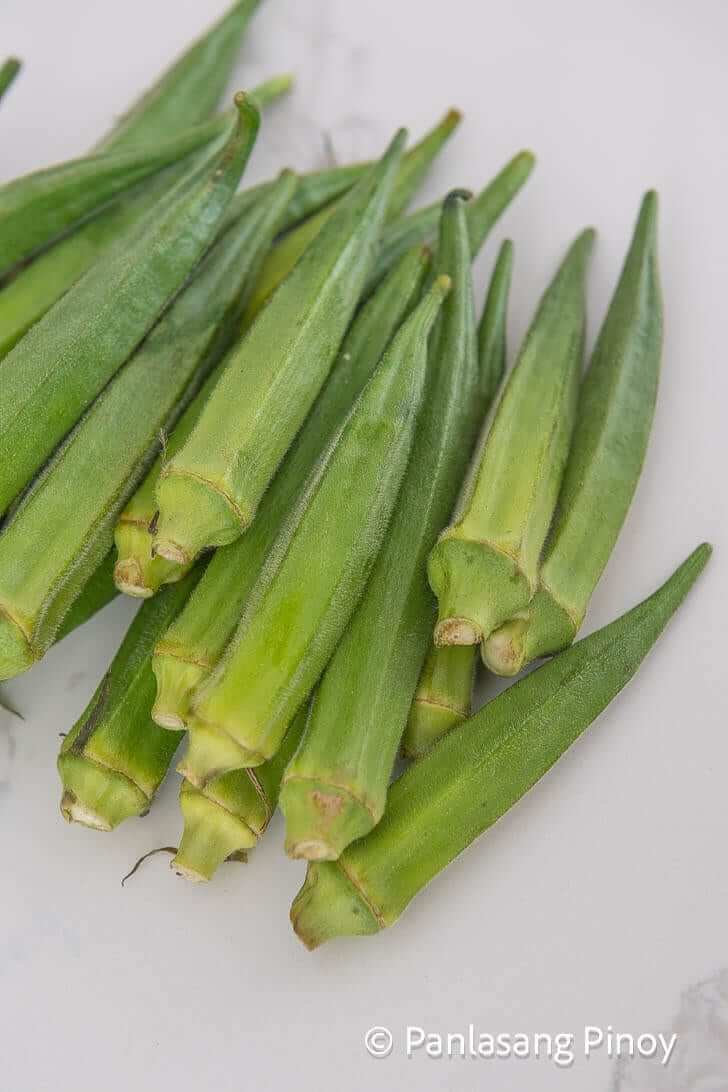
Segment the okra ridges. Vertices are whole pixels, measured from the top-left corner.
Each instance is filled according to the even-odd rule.
[[[436,545],[429,559],[428,572],[431,587],[438,599],[438,619],[434,636],[436,646],[463,645],[477,644],[520,609],[524,598],[528,601],[532,595],[527,580],[514,559],[492,549],[484,550],[481,542],[444,538]],[[473,588],[484,588],[496,583],[503,589],[497,603],[473,595]]]
[[[68,751],[59,755],[58,766],[64,788],[60,804],[61,813],[67,822],[80,824],[92,829],[104,832],[110,832],[126,819],[143,814],[148,810],[150,801],[141,788],[120,772],[101,765],[85,756]]]
[[[192,882],[208,882],[222,863],[234,855],[243,853],[257,844],[258,836],[244,821],[187,783],[182,784],[179,801],[184,823],[183,835],[177,852],[170,864],[171,869],[178,875]]]
[[[344,871],[339,862],[320,862],[309,865],[303,886],[294,899],[290,912],[290,919],[295,932],[306,947],[311,950],[338,936],[373,935],[386,926],[375,906],[370,905],[364,895]]]

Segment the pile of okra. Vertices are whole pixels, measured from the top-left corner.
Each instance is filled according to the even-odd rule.
[[[506,369],[506,327],[514,251],[508,240],[500,246],[482,309],[474,299],[471,264],[532,172],[533,155],[519,153],[478,192],[456,189],[432,206],[409,211],[418,189],[461,117],[454,109],[415,144],[399,129],[379,160],[302,174],[289,167],[261,185],[239,186],[269,104],[291,84],[282,76],[235,96],[232,107],[217,112],[257,0],[242,0],[168,69],[86,157],[27,175],[0,187],[0,680],[25,671],[120,592],[143,603],[83,715],[65,736],[58,759],[64,819],[104,832],[147,812],[176,755],[182,830],[172,869],[197,882],[253,849],[280,806],[287,854],[310,863],[291,910],[293,928],[309,948],[337,935],[373,933],[393,923],[420,889],[527,792],[629,681],[707,562],[711,547],[700,545],[659,589],[612,624],[575,640],[625,519],[643,466],[656,400],[662,336],[655,193],[646,193],[590,360],[584,363],[585,289],[593,231],[576,236],[547,286],[511,368]],[[518,680],[474,714],[471,705],[476,666]],[[4,97],[20,65],[10,60],[0,71],[0,95]]]

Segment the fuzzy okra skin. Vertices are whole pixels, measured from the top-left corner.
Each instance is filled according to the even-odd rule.
[[[470,716],[477,655],[477,647],[472,645],[435,647],[431,644],[411,707],[403,742],[403,753],[410,758],[420,757],[443,735]],[[513,262],[513,245],[506,239],[500,248],[491,278],[478,330],[478,347],[481,405],[481,412],[484,416],[490,409],[504,374],[506,362],[506,335],[507,313]]]
[[[296,175],[285,170],[276,184],[227,234],[215,247],[194,287],[188,288],[201,299],[196,328],[204,330],[205,315],[209,315],[207,327],[215,357],[222,357],[234,339],[245,303],[258,271],[297,185]],[[169,459],[184,444],[219,377],[223,364],[220,362],[175,425],[162,453],[158,456],[142,483],[126,504],[118,519],[114,534],[118,557],[114,575],[119,590],[136,597],[146,598],[158,591],[162,584],[180,579],[189,568],[152,555],[153,534],[150,529],[156,513],[156,488],[165,458]],[[186,353],[196,351],[188,315],[179,327],[176,347]],[[167,334],[167,340],[173,345],[173,339]]]
[[[116,247],[79,281],[0,363],[0,511],[4,511],[36,473],[59,442],[146,335],[170,300],[177,294],[214,239],[217,227],[242,173],[257,133],[259,113],[243,94],[235,97],[239,116],[225,145],[175,188],[159,209],[144,220],[127,245]]]
[[[88,579],[81,592],[66,614],[56,634],[55,641],[59,641],[92,618],[118,595],[113,576],[115,556],[110,550]]]
[[[514,675],[534,659],[556,652],[572,643],[582,623],[591,596],[613,550],[639,480],[652,425],[659,377],[662,337],[662,306],[657,263],[657,197],[652,191],[645,196],[619,281],[605,318],[580,395],[575,431],[557,507],[557,516],[540,569],[538,589],[525,616],[506,623],[492,634],[482,649],[487,667],[500,675]]]
[[[175,729],[186,726],[191,693],[216,665],[235,630],[249,594],[283,524],[321,454],[343,424],[351,408],[373,374],[389,342],[419,296],[429,265],[429,253],[418,247],[403,257],[357,314],[346,335],[331,375],[265,496],[252,527],[234,543],[216,552],[190,601],[156,647],[153,665],[159,686],[153,715],[159,724]]]
[[[238,629],[220,663],[194,696],[188,749],[179,768],[198,787],[234,768],[258,765],[275,755],[296,712],[310,694],[343,633],[361,595],[382,544],[406,470],[426,381],[428,335],[450,286],[449,278],[441,275],[401,327],[343,427],[313,470],[298,502],[286,522],[245,605]]]
[[[90,703],[62,744],[58,760],[58,768],[63,787],[60,811],[69,822],[77,822],[97,830],[110,831],[127,818],[146,814],[169,767],[182,735],[165,731],[154,724],[150,714],[156,688],[150,660],[155,641],[183,605],[199,577],[199,571],[193,571],[182,581],[142,606]]]
[[[453,289],[445,302],[431,340],[426,389],[411,456],[387,535],[363,596],[321,680],[303,740],[284,777],[280,804],[286,820],[286,851],[292,856],[315,860],[336,859],[350,842],[365,835],[382,818],[387,789],[420,672],[430,643],[436,606],[427,582],[427,556],[452,509],[480,423],[479,370],[465,202],[469,195],[456,190],[445,202],[435,272],[452,278]]]
[[[391,787],[384,819],[367,837],[350,846],[338,861],[310,864],[304,885],[294,901],[290,917],[300,939],[311,949],[336,936],[372,934],[393,924],[416,895],[457,856],[525,795],[548,771],[628,683],[688,593],[710,556],[711,548],[705,544],[697,548],[659,590],[623,616],[584,639],[502,693],[483,708],[460,729],[450,733]]]
[[[18,75],[22,66],[20,61],[16,58],[10,57],[4,61],[0,68],[0,101],[2,99]]]
[[[407,134],[400,130],[380,162],[346,195],[336,212],[265,309],[228,356],[225,370],[184,447],[163,468],[157,492],[159,512],[154,549],[158,555],[185,565],[206,547],[226,545],[238,538],[253,520],[257,506],[325,381],[354,312],[371,266]]]
[[[586,231],[576,239],[543,297],[498,406],[492,425],[484,435],[472,464],[451,525],[441,535],[429,558],[429,582],[439,601],[435,644],[479,644],[504,622],[527,607],[536,590],[540,555],[553,515],[574,422],[585,331],[584,280],[594,232]]]

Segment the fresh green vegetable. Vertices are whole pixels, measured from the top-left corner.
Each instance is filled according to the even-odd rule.
[[[218,243],[216,251],[223,251],[224,260],[209,261],[207,276],[200,279],[195,291],[200,300],[197,325],[202,329],[202,322],[207,322],[207,337],[214,339],[215,356],[222,356],[234,339],[248,294],[256,280],[258,271],[297,185],[296,176],[285,170],[276,185],[227,233],[225,245]],[[188,568],[152,554],[152,525],[156,512],[156,489],[164,459],[169,459],[185,443],[224,366],[222,360],[177,422],[165,446],[164,457],[160,454],[139,487],[126,504],[117,522],[115,536],[118,558],[115,568],[115,580],[120,591],[145,599],[155,593],[161,585],[181,578]],[[157,340],[163,339],[171,352],[198,352],[198,344],[190,337],[190,316],[181,316],[182,320],[177,326],[177,338],[171,336],[163,318]],[[225,322],[218,321],[221,316],[228,316]]]
[[[477,653],[476,646],[430,647],[414,698],[403,742],[404,753],[412,759],[421,756],[443,735],[470,715]],[[491,279],[478,331],[478,349],[482,414],[489,410],[502,380],[506,361],[506,326],[508,298],[512,273],[513,247],[507,239],[501,246]]]
[[[479,447],[451,526],[443,532],[429,559],[429,581],[438,599],[439,615],[435,635],[436,644],[476,644],[487,638],[498,626],[526,607],[536,590],[540,555],[552,518],[573,428],[585,331],[584,279],[594,233],[588,230],[577,238],[544,296],[499,403],[492,426]]]
[[[373,832],[348,848],[338,861],[310,864],[305,883],[292,905],[291,918],[299,938],[311,949],[338,935],[369,935],[394,923],[415,895],[482,833],[490,827],[539,780],[628,683],[701,572],[711,553],[709,545],[700,546],[657,592],[622,617],[578,643],[498,696],[457,731],[450,733],[420,761],[411,766],[390,790],[385,817]]]
[[[21,63],[18,59],[10,57],[0,67],[0,100],[2,99],[9,88],[14,81],[21,69]]]
[[[130,816],[146,814],[171,762],[181,738],[181,733],[171,733],[156,726],[149,716],[156,688],[150,660],[155,641],[184,603],[200,574],[196,570],[182,581],[142,606],[113,661],[87,708],[63,742],[58,760],[58,767],[63,787],[60,811],[69,822],[78,822],[94,829],[108,832]]]
[[[307,479],[325,449],[342,426],[352,406],[372,376],[393,335],[418,298],[429,263],[428,253],[419,248],[405,255],[357,314],[347,334],[330,377],[264,498],[252,527],[236,542],[217,551],[189,603],[158,644],[153,662],[159,690],[152,716],[162,725],[176,730],[187,723],[191,693],[218,662],[239,621],[243,607],[287,516],[297,500]]]
[[[484,645],[483,654],[488,667],[500,675],[514,675],[533,659],[559,651],[573,641],[583,621],[590,598],[613,549],[633,497],[645,457],[653,417],[658,384],[662,339],[662,306],[657,265],[657,196],[649,192],[644,199],[624,267],[602,328],[580,396],[573,442],[557,507],[557,517],[540,570],[538,589],[526,613],[496,630]]]
[[[0,511],[6,510],[90,403],[130,355],[180,288],[215,237],[217,226],[234,191],[256,137],[259,112],[242,94],[237,97],[238,119],[226,144],[173,190],[165,202],[144,220],[126,246],[116,247],[77,283],[0,363]]]
[[[64,617],[55,638],[56,643],[88,621],[116,597],[118,592],[113,580],[114,556],[113,551],[109,551],[101,563],[92,574]]]
[[[331,220],[228,358],[226,368],[183,449],[164,466],[157,493],[159,507],[155,551],[160,556],[185,565],[207,546],[225,545],[237,539],[252,521],[261,498],[319,392],[332,365],[370,269],[406,137],[401,130],[381,161],[350,191]]]
[[[343,633],[363,591],[386,532],[408,462],[425,385],[428,335],[450,286],[448,277],[440,277],[397,333],[376,372],[355,405],[345,425],[312,472],[300,500],[285,523],[260,576],[248,598],[237,631],[224,656],[194,698],[189,747],[179,770],[198,787],[232,769],[260,764],[275,755],[296,712],[307,699]]]
[[[425,396],[408,467],[387,536],[365,592],[319,686],[303,741],[285,774],[280,803],[286,822],[286,851],[292,856],[315,860],[336,859],[350,842],[363,836],[381,820],[393,766],[432,633],[437,608],[427,582],[427,556],[451,511],[480,425],[480,383],[465,201],[470,196],[457,190],[445,201],[435,273],[451,277],[453,285],[432,337]]]

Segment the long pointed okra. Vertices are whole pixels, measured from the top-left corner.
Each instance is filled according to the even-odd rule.
[[[409,758],[421,757],[442,735],[470,716],[477,654],[476,646],[451,646],[437,647],[431,645],[422,672],[411,708],[403,742],[403,751]],[[478,330],[478,351],[480,380],[481,412],[484,416],[489,411],[504,374],[506,361],[506,324],[508,299],[512,274],[513,244],[507,239],[500,248],[489,286]]]
[[[297,185],[296,176],[286,170],[274,187],[227,233],[232,236],[224,262],[208,263],[207,279],[210,317],[230,315],[224,322],[209,324],[210,336],[214,338],[215,356],[222,356],[234,339],[248,294],[254,284],[258,271]],[[221,361],[177,422],[165,446],[164,455],[159,455],[142,483],[126,504],[117,522],[115,536],[118,558],[115,568],[115,579],[120,591],[145,599],[155,593],[161,585],[181,578],[187,569],[161,557],[152,557],[152,532],[150,528],[156,512],[156,489],[164,459],[169,459],[184,444],[219,377],[223,365]],[[189,350],[194,348],[184,330],[179,328]],[[201,294],[204,285],[199,285],[196,291]]]
[[[476,644],[487,638],[498,626],[526,607],[536,590],[539,558],[552,518],[571,438],[578,390],[585,326],[584,280],[594,232],[586,231],[575,241],[543,297],[498,406],[492,425],[485,435],[470,469],[452,524],[441,535],[429,558],[429,582],[438,599],[438,622],[435,632],[435,644]]]
[[[12,57],[5,60],[0,67],[0,100],[1,100],[20,72],[21,66],[21,62],[17,59]]]
[[[395,138],[383,158],[345,197],[335,214],[250,329],[228,356],[226,368],[183,449],[164,466],[157,493],[159,508],[155,551],[167,559],[186,564],[207,546],[225,545],[237,539],[252,521],[259,502],[321,388],[332,365],[370,269],[406,137],[403,130]]]
[[[296,712],[310,694],[343,633],[363,591],[385,535],[408,462],[425,385],[428,335],[450,286],[448,277],[440,277],[397,333],[369,384],[360,396],[344,426],[315,467],[298,502],[285,524],[245,605],[238,629],[220,663],[194,697],[188,749],[179,770],[198,787],[232,769],[260,764],[275,755]]]
[[[525,616],[508,622],[489,637],[484,647],[485,664],[500,675],[513,675],[533,659],[556,652],[573,641],[583,621],[590,598],[613,549],[639,480],[651,429],[658,384],[662,337],[662,306],[657,265],[657,196],[650,192],[644,198],[632,240],[619,281],[602,328],[581,391],[574,436],[558,503],[556,520],[540,570],[539,587]]]
[[[130,355],[183,284],[214,239],[217,226],[237,184],[256,137],[259,116],[256,108],[243,96],[237,96],[238,118],[228,142],[187,179],[182,180],[160,207],[144,220],[126,246],[117,246],[76,284],[0,363],[0,511],[6,510],[88,405]]]
[[[276,809],[282,776],[299,742],[306,722],[308,707],[304,706],[295,717],[279,751],[272,759],[253,769],[234,770],[212,781],[202,791],[183,780],[180,792],[180,807],[184,822],[183,836],[170,868],[191,881],[209,881],[224,860],[253,848],[267,828]]]
[[[159,688],[153,714],[159,724],[175,729],[187,723],[191,693],[218,662],[236,628],[248,596],[284,522],[322,453],[344,422],[352,406],[372,376],[390,340],[418,298],[429,263],[428,254],[418,248],[404,256],[362,308],[348,330],[332,373],[264,498],[252,527],[240,539],[216,552],[188,604],[158,644],[153,663]]]
[[[710,546],[699,547],[660,589],[622,617],[579,642],[484,706],[463,728],[450,733],[420,761],[411,766],[391,788],[383,821],[365,838],[350,846],[338,861],[310,864],[305,883],[292,905],[291,918],[299,938],[311,949],[336,936],[372,934],[393,924],[418,892],[532,788],[629,682],[708,561]]]
[[[427,581],[427,556],[452,509],[480,423],[479,373],[465,200],[469,195],[456,191],[445,201],[435,272],[451,276],[453,288],[444,305],[431,341],[426,390],[411,457],[387,536],[363,596],[320,682],[302,743],[285,773],[280,805],[286,820],[286,850],[292,856],[318,860],[336,859],[349,843],[366,834],[381,818],[394,762],[432,632],[436,609]]]
[[[231,228],[207,256],[197,276],[187,286],[135,354],[105,388],[60,447],[13,512],[0,535],[0,677],[9,677],[27,668],[47,651],[65,614],[113,543],[113,531],[119,512],[158,452],[160,431],[171,426],[189,401],[190,393],[219,358],[219,352],[234,331],[239,314],[237,297],[249,236],[244,228]],[[38,542],[48,542],[48,549],[38,552]]]
[[[110,831],[127,818],[146,814],[171,762],[182,735],[162,730],[152,722],[150,713],[155,691],[155,682],[151,667],[151,656],[155,641],[184,603],[199,576],[196,570],[174,587],[167,589],[139,611],[111,665],[83,714],[63,742],[58,759],[58,767],[63,787],[60,811],[69,822],[78,822],[97,830]]]

